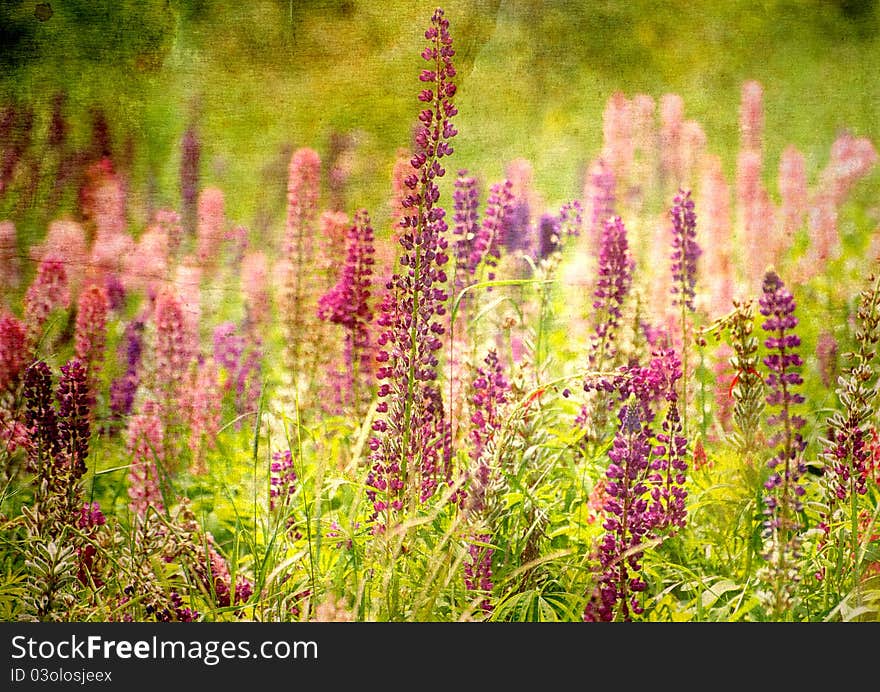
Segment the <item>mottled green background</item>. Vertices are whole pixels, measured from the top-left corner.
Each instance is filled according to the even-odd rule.
[[[154,203],[178,206],[179,142],[184,129],[193,117],[203,137],[202,182],[224,188],[230,219],[249,226],[261,214],[283,219],[283,170],[291,147],[310,146],[324,154],[332,131],[355,134],[358,145],[349,205],[367,206],[381,222],[394,152],[407,144],[416,112],[422,35],[435,3],[405,2],[250,0],[244,3],[215,0],[54,0],[46,2],[0,2],[0,33],[3,101],[20,100],[36,106],[39,128],[46,129],[51,96],[63,90],[74,141],[88,141],[92,107],[106,112],[114,143],[130,142],[132,195],[152,194]],[[730,175],[734,171],[740,87],[745,79],[757,79],[765,86],[767,175],[774,175],[782,147],[793,142],[807,155],[808,173],[814,177],[826,160],[830,143],[843,127],[880,142],[880,9],[875,1],[839,0],[558,2],[482,0],[475,2],[450,1],[444,4],[457,50],[460,116],[454,168],[468,168],[487,181],[499,178],[510,159],[524,156],[534,163],[536,185],[551,203],[580,195],[584,166],[599,151],[603,105],[613,92],[683,95],[687,116],[703,124],[711,151],[721,154]],[[36,233],[44,219],[36,212],[20,222]],[[876,172],[862,189],[872,196],[879,186]]]

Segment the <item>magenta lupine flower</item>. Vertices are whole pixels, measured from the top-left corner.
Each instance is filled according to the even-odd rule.
[[[421,55],[433,68],[423,70],[419,80],[430,86],[419,93],[419,100],[428,105],[419,115],[415,140],[416,150],[410,162],[414,172],[404,180],[410,192],[402,204],[407,212],[402,221],[400,272],[392,276],[378,322],[384,330],[379,338],[377,379],[381,382],[378,392],[380,399],[373,428],[376,434],[370,441],[373,465],[366,483],[376,490],[370,492],[376,516],[400,510],[406,497],[406,489],[418,481],[422,498],[431,490],[434,475],[450,456],[442,399],[436,385],[438,358],[444,327],[440,319],[446,312],[446,275],[442,267],[448,262],[445,211],[438,204],[440,193],[436,180],[446,174],[441,160],[453,152],[449,140],[457,134],[451,119],[458,112],[451,100],[455,93],[452,39],[448,30],[449,23],[441,9],[437,9],[425,34],[428,44]]]
[[[158,414],[158,407],[153,401],[147,401],[142,411],[132,416],[129,421],[127,443],[131,466],[128,477],[129,485],[128,493],[130,500],[129,506],[132,512],[142,517],[151,507],[158,511],[162,511],[164,507],[160,485],[159,469],[163,468],[164,460],[163,442],[164,434],[162,421]]]
[[[297,487],[297,475],[294,468],[291,450],[273,452],[270,466],[270,510],[274,511],[280,508],[287,508],[290,502],[290,498],[295,494]]]
[[[673,297],[673,305],[685,305],[690,311],[694,311],[695,287],[697,275],[697,260],[702,252],[696,240],[696,216],[690,191],[679,191],[675,198],[670,214],[672,221],[672,241],[671,268],[673,283],[671,290]]]
[[[640,417],[640,407],[633,402],[626,405],[621,412],[619,429],[609,453],[610,464],[606,473],[607,478],[604,527],[605,533],[599,546],[599,559],[602,572],[597,584],[597,594],[587,604],[584,614],[584,621],[612,621],[619,609],[621,619],[627,621],[644,611],[637,597],[647,586],[640,576],[642,551],[637,550],[652,528],[648,499],[644,498],[648,491],[644,478],[649,468],[651,447],[648,434]],[[621,557],[629,551],[633,551],[626,558]]]
[[[75,325],[74,340],[75,355],[86,368],[88,376],[90,392],[96,393],[98,372],[100,372],[104,358],[107,326],[107,315],[109,308],[109,302],[105,286],[98,284],[91,284],[79,296]]]
[[[253,584],[247,579],[241,575],[237,575],[234,593],[232,587],[232,579],[227,562],[213,546],[209,546],[207,552],[208,569],[205,576],[210,575],[210,583],[205,583],[206,587],[212,590],[217,606],[222,607],[228,607],[232,605],[238,605],[247,601],[253,593]]]
[[[656,351],[647,366],[633,365],[622,367],[614,377],[588,381],[584,388],[618,393],[617,407],[624,402],[618,413],[620,423],[609,457],[611,462],[606,472],[605,493],[605,533],[599,545],[600,576],[593,596],[585,609],[584,621],[612,621],[617,615],[624,621],[643,611],[637,596],[646,586],[640,576],[642,551],[637,548],[647,540],[672,533],[685,525],[686,440],[682,435],[677,410],[676,382],[682,375],[680,360],[674,350]],[[668,408],[660,432],[653,429],[656,413],[663,404]]]
[[[594,294],[593,306],[597,313],[596,329],[589,357],[591,367],[598,368],[605,362],[606,357],[613,358],[615,353],[612,343],[622,315],[622,306],[632,284],[632,274],[635,267],[635,262],[630,253],[627,237],[627,231],[619,215],[605,221],[599,252],[598,265],[598,278]]]
[[[479,211],[479,191],[476,178],[468,174],[467,170],[460,170],[458,174],[453,195],[454,205],[454,217],[453,234],[455,238],[455,276],[453,284],[456,291],[461,291],[473,280],[486,248],[477,246],[477,238],[480,231]]]
[[[58,431],[61,451],[65,456],[74,481],[85,475],[91,433],[91,410],[94,404],[94,399],[89,387],[87,371],[83,363],[74,358],[60,367],[61,373],[58,386],[57,397],[59,406]]]
[[[494,587],[492,579],[492,557],[495,550],[489,545],[492,537],[488,534],[478,534],[468,548],[468,557],[464,562],[463,568],[465,588],[470,591],[479,591],[489,594]],[[479,608],[485,613],[492,613],[493,607],[488,597],[480,601]]]
[[[12,314],[4,310],[0,317],[0,408],[4,402],[2,395],[6,393],[13,393],[17,388],[26,365],[27,359],[25,326]]]
[[[216,326],[213,332],[213,360],[230,374],[229,378],[231,382],[233,374],[237,372],[240,360],[246,348],[245,337],[237,333],[237,328],[234,322],[228,321]]]
[[[317,317],[345,327],[344,351],[348,380],[347,387],[353,401],[359,402],[362,396],[360,379],[371,370],[370,335],[370,325],[374,317],[370,303],[375,258],[374,237],[369,215],[366,210],[362,209],[355,214],[354,222],[348,230],[346,242],[347,256],[337,283],[330,291],[319,299]]]
[[[490,188],[483,219],[473,244],[472,253],[481,256],[489,270],[486,278],[490,281],[496,278],[494,270],[501,256],[502,247],[510,251],[526,248],[529,244],[513,239],[528,235],[529,213],[527,203],[522,201],[516,205],[512,193],[512,182],[507,179],[502,182],[493,184]],[[521,228],[524,222],[526,229]]]
[[[561,237],[575,237],[580,236],[583,223],[583,208],[581,204],[578,200],[572,200],[562,205],[558,215],[559,228]]]
[[[773,432],[767,445],[777,450],[775,455],[767,464],[770,474],[765,484],[766,494],[764,498],[766,520],[764,524],[765,555],[774,582],[773,605],[777,610],[786,606],[786,594],[791,588],[791,571],[800,551],[800,521],[797,515],[802,511],[805,489],[800,480],[807,469],[802,454],[807,445],[800,432],[806,420],[796,414],[794,408],[806,400],[796,389],[803,381],[799,372],[804,362],[796,352],[801,342],[794,330],[799,321],[794,315],[796,304],[792,295],[775,271],[771,270],[765,274],[762,295],[759,300],[761,314],[767,318],[761,327],[768,334],[764,344],[769,354],[762,360],[768,371],[765,382],[769,390],[766,400],[768,408],[776,411],[766,419]]]
[[[549,213],[543,213],[538,222],[538,233],[536,253],[535,258],[539,260],[547,258],[555,251],[559,249],[560,241],[560,223],[557,216]]]
[[[504,374],[503,366],[493,348],[483,360],[484,366],[477,369],[476,376],[472,384],[473,393],[471,397],[472,411],[470,419],[472,425],[470,435],[472,446],[470,455],[475,464],[472,468],[472,477],[468,493],[468,507],[471,511],[478,512],[484,508],[486,490],[489,480],[489,467],[483,455],[487,445],[501,426],[502,422],[502,408],[507,403],[510,390],[510,386]]]
[[[64,262],[59,256],[52,254],[47,256],[40,262],[36,276],[27,290],[24,300],[24,321],[27,331],[27,347],[29,351],[33,349],[39,341],[47,321],[52,312],[57,309],[68,309],[70,301],[70,295],[68,283],[68,273]]]

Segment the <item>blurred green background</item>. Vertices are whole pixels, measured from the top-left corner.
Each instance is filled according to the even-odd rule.
[[[407,147],[416,114],[424,30],[436,3],[345,0],[250,0],[241,3],[212,0],[54,0],[47,2],[0,2],[0,94],[4,103],[28,103],[34,108],[36,132],[46,133],[54,96],[62,92],[71,143],[88,143],[95,108],[106,114],[111,144],[126,155],[135,226],[140,225],[138,195],[156,206],[179,206],[180,140],[187,125],[195,123],[202,139],[201,184],[222,187],[230,220],[249,226],[283,223],[285,169],[292,148],[310,145],[326,157],[333,133],[349,135],[356,144],[346,210],[367,206],[381,227],[386,212],[391,167],[397,148]],[[866,0],[617,1],[450,0],[444,4],[457,52],[460,115],[452,168],[467,168],[489,183],[501,177],[508,161],[523,156],[534,164],[536,187],[552,205],[580,195],[585,167],[600,149],[604,103],[615,90],[659,96],[672,91],[684,97],[686,117],[702,123],[712,152],[720,154],[731,177],[735,166],[740,88],[745,79],[757,79],[764,85],[766,172],[773,177],[784,145],[794,143],[807,155],[808,173],[814,177],[827,159],[830,143],[843,127],[880,142],[880,7]],[[18,222],[37,235],[52,210],[26,209]],[[868,185],[878,189],[876,172]]]

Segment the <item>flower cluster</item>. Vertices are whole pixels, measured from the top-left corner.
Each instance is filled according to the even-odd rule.
[[[441,194],[436,180],[446,174],[441,160],[453,153],[449,140],[457,134],[451,119],[458,111],[452,101],[455,91],[452,41],[443,11],[437,9],[425,34],[429,44],[421,55],[432,67],[421,72],[420,81],[432,86],[419,92],[419,101],[429,105],[420,112],[415,137],[416,150],[410,161],[413,172],[404,180],[409,192],[402,204],[406,212],[402,220],[400,270],[389,281],[378,323],[383,329],[378,341],[379,415],[373,424],[374,436],[369,443],[372,451],[372,468],[367,481],[376,516],[402,509],[410,485],[418,482],[420,499],[432,494],[440,468],[445,469],[451,456],[442,399],[436,386],[438,353],[445,329],[440,319],[446,312],[446,276],[443,266],[448,262],[445,211],[438,203]]]
[[[608,456],[610,460],[603,486],[604,534],[599,544],[600,572],[595,590],[585,609],[584,621],[629,620],[643,611],[638,595],[646,586],[640,575],[644,542],[666,536],[685,526],[686,518],[685,502],[687,495],[685,489],[687,465],[685,457],[687,441],[682,434],[677,407],[676,382],[682,377],[681,362],[674,350],[656,351],[646,367],[636,364],[621,368],[616,375],[591,381],[587,386],[616,394],[622,405],[618,411],[619,427]],[[654,426],[657,410],[666,405],[666,415],[658,432]]]
[[[374,317],[370,303],[375,252],[373,231],[368,212],[362,209],[357,212],[346,238],[346,260],[336,285],[318,301],[318,315],[320,319],[328,320],[345,328],[345,357],[349,392],[352,400],[358,402],[362,395],[359,384],[362,374],[370,372],[370,325]]]
[[[487,594],[491,593],[494,586],[492,579],[492,558],[494,550],[490,545],[491,536],[487,534],[481,534],[476,536],[468,548],[468,556],[464,563],[463,569],[465,586],[468,591],[477,591]],[[487,596],[480,601],[479,608],[485,613],[489,613],[494,609]]]
[[[128,426],[128,453],[131,460],[129,475],[129,488],[130,508],[135,515],[144,516],[150,508],[160,511],[164,508],[159,474],[164,462],[164,434],[163,423],[157,412],[157,407],[153,401],[147,401],[142,411],[131,417]]]
[[[143,347],[143,333],[145,326],[145,320],[136,318],[130,321],[126,326],[123,338],[119,348],[122,359],[125,364],[125,372],[112,381],[110,389],[110,408],[116,419],[127,415],[131,412],[135,397],[140,381],[139,369],[142,357]]]
[[[775,271],[771,270],[764,275],[762,295],[759,300],[760,312],[766,319],[761,326],[767,335],[764,345],[768,352],[762,361],[769,371],[765,379],[768,390],[766,406],[776,411],[768,416],[767,423],[774,431],[767,444],[778,451],[767,464],[771,472],[765,483],[764,554],[768,569],[761,575],[772,583],[767,599],[777,615],[790,608],[794,585],[798,581],[797,560],[800,554],[799,514],[802,510],[805,491],[800,479],[806,470],[803,455],[806,444],[800,432],[806,420],[795,413],[794,407],[804,402],[805,397],[794,390],[804,381],[798,372],[804,363],[796,351],[801,342],[794,330],[799,322],[795,314],[796,304],[793,296]]]
[[[24,299],[24,320],[27,330],[26,344],[30,351],[38,344],[47,321],[52,312],[57,309],[68,309],[70,300],[70,293],[68,283],[68,273],[64,262],[60,257],[53,254],[44,258],[39,264],[36,276],[28,289]]]
[[[690,311],[694,311],[695,287],[697,276],[697,260],[702,252],[696,240],[696,216],[690,191],[679,191],[675,198],[670,214],[672,219],[672,240],[671,269],[673,281],[671,290],[674,296],[674,304],[687,307]]]
[[[595,287],[593,307],[596,311],[597,317],[594,336],[589,356],[590,366],[598,369],[614,358],[615,351],[612,345],[619,322],[622,316],[622,308],[632,283],[635,262],[630,253],[627,237],[627,229],[618,215],[605,221],[599,251],[598,279]]]
[[[292,495],[296,492],[297,475],[294,468],[291,450],[273,452],[270,468],[270,509],[274,511],[281,507],[286,508]]]
[[[479,191],[476,178],[468,174],[467,170],[460,170],[455,183],[453,197],[454,206],[453,227],[455,258],[455,276],[453,284],[456,291],[461,291],[474,277],[487,247],[476,243],[480,229],[479,214]]]

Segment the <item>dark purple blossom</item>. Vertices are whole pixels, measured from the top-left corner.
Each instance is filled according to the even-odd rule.
[[[486,245],[477,242],[480,231],[479,212],[479,192],[476,178],[469,175],[465,169],[458,172],[453,195],[454,205],[453,228],[455,257],[456,261],[454,287],[456,291],[460,291],[473,280],[486,249]]]
[[[94,402],[88,382],[86,367],[77,359],[72,359],[62,366],[58,387],[58,433],[62,452],[66,457],[73,480],[77,480],[85,474],[91,433],[91,412]]]
[[[593,306],[597,314],[595,332],[589,357],[590,365],[598,369],[616,354],[612,344],[621,317],[624,301],[631,287],[635,262],[630,253],[627,236],[627,231],[620,216],[609,219],[605,222],[600,244],[598,263],[598,278],[594,294]]]
[[[486,203],[485,213],[474,243],[474,252],[478,253],[484,260],[486,266],[490,268],[486,278],[491,281],[495,279],[494,269],[497,265],[501,255],[502,248],[510,249],[507,241],[511,230],[510,219],[514,211],[512,189],[512,183],[509,179],[499,183],[493,184],[490,188],[489,196]]]
[[[473,539],[468,548],[468,556],[463,565],[465,588],[470,591],[480,591],[489,595],[494,587],[492,579],[492,558],[494,549],[489,545],[492,537],[488,534],[477,534]],[[485,613],[492,613],[493,607],[488,597],[481,599],[479,609]]]
[[[702,252],[696,240],[696,215],[694,211],[694,204],[690,197],[690,192],[679,191],[670,213],[672,221],[672,245],[671,262],[672,282],[671,291],[674,297],[674,305],[685,305],[689,310],[694,311],[695,288],[697,273],[697,260]]]
[[[35,361],[25,371],[23,390],[25,409],[25,425],[29,433],[31,443],[29,447],[29,468],[33,471],[40,471],[47,461],[51,466],[57,464],[60,458],[61,442],[58,418],[55,404],[51,371],[45,361]]]

